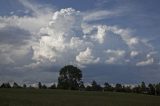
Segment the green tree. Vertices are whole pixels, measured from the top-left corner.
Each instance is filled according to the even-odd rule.
[[[66,65],[68,66],[65,66],[60,70],[58,80],[58,88],[65,89],[70,89],[74,90],[79,89],[79,88],[81,81],[82,77],[82,73],[81,70],[76,67],[71,65]]]

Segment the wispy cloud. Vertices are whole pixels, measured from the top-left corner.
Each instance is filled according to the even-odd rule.
[[[101,10],[94,10],[96,11],[92,11],[86,12],[84,14],[84,20],[87,21],[96,21],[109,18],[118,16],[120,12],[119,11],[115,11]]]

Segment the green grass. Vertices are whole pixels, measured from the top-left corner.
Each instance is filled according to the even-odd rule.
[[[46,90],[26,89],[0,89],[0,106],[160,106],[160,97],[158,96],[154,96],[139,94],[120,93],[106,92],[87,92],[75,91],[55,90]]]

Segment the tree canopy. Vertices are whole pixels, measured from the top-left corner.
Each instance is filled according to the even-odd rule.
[[[64,67],[60,69],[58,80],[58,88],[65,89],[70,89],[74,90],[79,88],[80,84],[82,83],[81,78],[82,80],[82,71],[78,68],[72,65],[66,65],[68,66],[64,66]]]

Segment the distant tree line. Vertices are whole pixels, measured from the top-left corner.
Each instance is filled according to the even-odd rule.
[[[47,85],[43,84],[40,82],[36,85],[38,85],[36,88],[41,89],[60,89],[71,90],[88,91],[99,91],[104,92],[108,91],[113,92],[118,92],[135,93],[145,94],[154,95],[159,95],[160,97],[160,83],[156,84],[151,84],[151,83],[147,85],[143,82],[140,84],[136,86],[132,86],[126,85],[128,86],[118,83],[114,85],[110,84],[106,82],[105,82],[103,86],[99,84],[98,84],[94,79],[90,85],[85,86],[82,80],[82,71],[76,67],[71,65],[67,65],[69,66],[65,66],[60,70],[58,80],[58,84],[53,84],[50,86],[45,86]],[[0,86],[0,88],[8,88],[31,89],[36,89],[30,85],[30,86],[25,85],[27,84],[20,85],[15,82],[12,85],[12,87],[10,83],[2,83]]]
[[[82,82],[81,85],[76,89],[72,89],[62,88],[55,84],[53,84],[50,86],[45,86],[47,85],[40,83],[42,82],[39,82],[37,87],[34,87],[30,85],[30,86],[25,85],[27,84],[20,85],[15,82],[14,82],[12,86],[10,83],[2,83],[0,86],[0,88],[11,88],[15,89],[13,88],[26,89],[37,89],[35,88],[40,89],[60,89],[71,90],[88,91],[100,91],[104,92],[108,91],[113,92],[120,92],[133,93],[137,93],[153,95],[160,95],[160,83],[156,84],[149,84],[147,85],[143,82],[140,84],[136,86],[132,86],[134,87],[128,85],[128,86],[123,85],[119,83],[118,83],[114,85],[112,85],[106,82],[103,86],[99,84],[94,80],[95,81],[92,81],[91,85],[84,86],[84,85]]]

